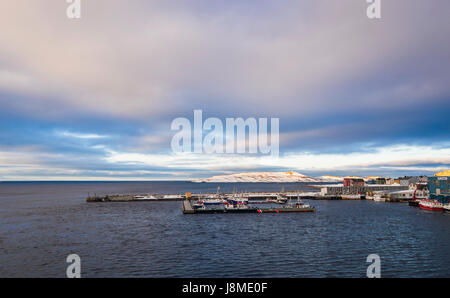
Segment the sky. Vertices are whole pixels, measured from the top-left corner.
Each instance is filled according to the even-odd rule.
[[[0,181],[52,180],[185,180],[240,172],[293,170],[310,176],[333,175],[383,176],[430,175],[450,168],[450,28],[449,24],[450,2],[446,0],[410,0],[382,1],[381,19],[368,19],[366,0],[299,0],[295,1],[205,0],[185,1],[111,0],[81,1],[81,19],[69,19],[66,14],[67,2],[58,0],[36,1],[0,1],[0,155]],[[193,110],[202,110],[204,118],[279,118],[280,157],[261,154],[214,154],[174,153],[170,145],[176,131],[171,130],[171,122],[180,116],[193,120]]]

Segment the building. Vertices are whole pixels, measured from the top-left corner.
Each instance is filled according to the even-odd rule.
[[[430,194],[430,199],[435,199],[440,201],[444,203],[449,203],[450,193],[450,176],[433,176],[428,178],[428,183]]]
[[[386,184],[390,185],[395,184],[395,180],[391,178],[387,178],[386,180]]]
[[[383,185],[386,184],[386,178],[379,177],[375,179],[375,184],[379,185]]]
[[[415,177],[408,176],[404,176],[406,177],[399,178],[400,185],[404,185],[406,186],[411,184],[412,183],[416,184],[419,183],[427,183],[428,181],[428,177],[424,176],[413,176]]]
[[[429,197],[429,192],[428,185],[424,183],[419,183],[421,184],[411,184],[408,190],[397,191],[389,192],[388,195],[391,201],[400,201],[411,200],[415,197],[417,199],[428,199]]]
[[[345,177],[343,181],[343,185],[346,187],[357,187],[364,186],[365,184],[364,179],[360,178],[352,177]]]
[[[408,190],[409,188],[408,186],[392,185],[377,185],[377,184],[361,186],[344,186],[343,184],[337,185],[329,185],[321,187],[321,194],[331,196],[340,196],[344,194],[361,194],[365,195],[368,192],[383,191],[387,192],[391,191],[395,191]]]

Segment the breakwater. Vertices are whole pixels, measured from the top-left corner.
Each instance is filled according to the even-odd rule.
[[[229,197],[233,195],[233,193],[224,193],[220,194],[210,193],[200,193],[194,194],[187,193],[183,194],[121,194],[97,195],[95,194],[86,198],[86,202],[129,202],[133,201],[137,202],[148,201],[181,201],[186,199],[199,200],[209,198]],[[341,199],[341,196],[333,195],[324,195],[318,192],[302,192],[291,191],[287,192],[282,192],[284,196],[290,199],[301,199],[334,200]],[[245,192],[238,195],[251,200],[259,200],[276,199],[280,194],[280,192]]]

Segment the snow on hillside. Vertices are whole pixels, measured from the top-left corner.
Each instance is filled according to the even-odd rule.
[[[320,179],[321,179],[325,182],[342,182],[344,178],[343,177],[328,175],[324,175],[326,176],[321,176]]]
[[[287,172],[262,172],[242,173],[227,175],[219,175],[204,179],[197,179],[192,182],[211,182],[220,183],[251,182],[283,182],[287,183],[298,182],[324,182],[324,180],[320,178],[314,178],[298,173],[291,171]]]

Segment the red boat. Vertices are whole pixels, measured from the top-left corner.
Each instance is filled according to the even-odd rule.
[[[444,209],[444,205],[438,201],[432,200],[420,200],[419,203],[419,207],[423,209],[435,211],[443,211]]]

